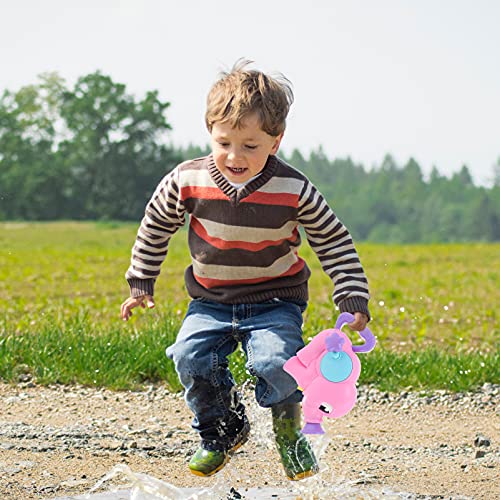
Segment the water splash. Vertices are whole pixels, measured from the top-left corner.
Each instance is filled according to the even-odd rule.
[[[87,498],[117,476],[125,476],[129,484],[119,488],[130,488],[130,500],[200,500],[250,498],[270,498],[260,495],[255,487],[256,478],[244,472],[244,455],[236,453],[225,467],[213,477],[215,482],[209,487],[203,489],[187,488],[179,488],[171,484],[148,475],[134,472],[124,464],[117,465],[97,483],[87,494]],[[309,478],[299,481],[290,482],[287,488],[273,490],[277,493],[283,492],[282,498],[308,500],[316,500],[326,498],[333,498],[339,500],[364,499],[368,500],[381,498],[388,499],[414,498],[414,496],[404,493],[398,493],[385,489],[369,489],[358,480],[354,481],[344,477],[336,476],[322,459],[331,441],[330,432],[322,435],[308,436],[309,440],[320,465],[319,473]],[[251,440],[257,449],[263,452],[275,447],[270,409],[261,408],[256,402],[251,385],[247,382],[240,388],[251,425]]]
[[[129,481],[128,487],[132,487],[130,498],[134,500],[141,498],[145,500],[154,499],[169,499],[171,500],[182,499],[181,492],[174,486],[143,474],[135,473],[126,465],[122,464],[118,464],[107,474],[100,480],[94,486],[84,497],[90,498],[90,495],[102,487],[103,485],[117,476],[122,475],[126,477]]]
[[[339,476],[335,476],[323,458],[332,440],[333,432],[329,432],[319,435],[308,435],[308,439],[320,465],[320,470],[318,474],[300,481],[289,482],[289,486],[286,490],[287,498],[293,498],[303,500],[316,500],[330,498],[341,500],[363,499],[372,500],[383,498],[389,500],[415,498],[411,494],[395,492],[387,488],[380,489],[368,488],[360,482],[358,478],[354,480]],[[274,434],[272,430],[272,422],[270,410],[259,406],[254,397],[251,384],[247,382],[242,386],[243,399],[252,427],[251,440],[258,449],[267,450],[275,447]],[[226,489],[219,490],[220,496],[214,498],[229,498],[222,493],[227,493],[227,484],[255,484],[255,479],[248,477],[242,482],[242,468],[238,468],[237,454],[221,472],[228,474],[220,478],[223,485]],[[335,425],[334,421],[328,421],[324,423],[326,428]]]
[[[217,474],[215,483],[211,486],[206,488],[179,488],[171,484],[148,475],[134,472],[127,465],[121,464],[114,466],[112,470],[96,483],[96,484],[84,497],[91,499],[91,495],[117,476],[124,476],[128,483],[120,486],[120,490],[130,489],[130,500],[202,500],[225,499],[229,500],[241,498],[247,498],[244,493],[239,493],[238,489],[248,490],[253,482],[249,475],[242,473],[234,463],[229,463],[221,472]],[[109,491],[119,491],[117,487]],[[233,485],[238,485],[236,489]]]
[[[90,499],[90,494],[100,488],[103,484],[119,475],[123,475],[128,479],[129,483],[126,487],[131,488],[130,495],[130,500],[211,500],[221,498],[227,499],[232,498],[236,490],[230,485],[234,483],[235,470],[229,473],[230,466],[226,467],[223,473],[218,476],[215,484],[208,488],[197,489],[191,488],[178,488],[171,484],[148,475],[134,472],[126,465],[120,464],[115,466],[112,470],[93,487],[86,496]]]
[[[90,495],[101,487],[107,482],[120,475],[124,476],[130,483],[124,487],[131,488],[129,500],[204,500],[223,499],[227,500],[242,499],[263,499],[274,498],[301,500],[317,500],[327,498],[334,498],[338,500],[374,500],[382,498],[389,500],[414,499],[415,495],[404,493],[397,493],[388,489],[372,489],[360,488],[359,483],[328,474],[328,467],[323,468],[318,475],[301,481],[295,482],[287,489],[276,489],[271,492],[269,488],[259,490],[249,486],[254,482],[248,475],[244,474],[233,463],[229,463],[216,477],[216,482],[209,488],[202,489],[186,488],[181,489],[148,475],[140,473],[134,473],[128,466],[121,464],[117,465],[91,489],[85,497],[91,499]]]

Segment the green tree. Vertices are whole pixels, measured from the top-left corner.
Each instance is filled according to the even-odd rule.
[[[170,104],[159,99],[157,91],[148,91],[144,99],[137,101],[127,93],[125,85],[113,82],[111,78],[96,71],[79,79],[73,90],[64,92],[62,101],[61,115],[71,136],[59,146],[65,163],[71,166],[72,181],[71,194],[74,201],[72,212],[79,218],[137,219],[142,214],[144,205],[160,178],[173,168],[181,157],[165,144],[165,135],[171,128],[166,119],[165,112]]]
[[[95,72],[82,77],[69,89],[62,78],[54,72],[41,75],[36,83],[12,92],[6,90],[0,98],[0,219],[110,219],[137,220],[142,216],[144,206],[161,177],[182,160],[207,155],[211,149],[190,144],[184,148],[173,148],[167,140],[170,125],[165,117],[170,103],[162,101],[155,90],[138,99],[129,94],[124,84],[115,82],[108,76]],[[466,165],[448,179],[434,167],[427,182],[423,179],[421,166],[411,157],[402,168],[388,153],[379,166],[368,171],[348,158],[329,159],[320,146],[306,158],[299,150],[293,150],[289,158],[284,159],[307,175],[327,198],[336,214],[346,225],[356,240],[371,240],[383,242],[450,241],[500,241],[500,157],[493,167],[492,188],[476,187]]]
[[[80,78],[73,89],[68,89],[61,77],[54,73],[41,75],[37,84],[26,86],[15,92],[5,91],[0,100],[0,218],[53,219],[59,218],[88,219],[98,218],[137,219],[142,214],[145,203],[160,179],[180,161],[180,155],[165,144],[165,135],[171,129],[164,115],[170,103],[159,100],[157,91],[149,91],[142,100],[137,100],[126,92],[125,85],[113,82],[110,77],[97,72]]]
[[[5,91],[0,100],[0,185],[2,189],[0,204],[0,215],[4,218],[14,218],[46,220],[60,217],[65,213],[64,188],[67,178],[64,171],[64,167],[55,156],[54,152],[59,138],[57,116],[57,103],[64,85],[63,79],[54,73],[40,75],[38,84],[23,87],[16,92]]]
[[[468,239],[476,241],[480,240],[485,241],[494,241],[500,239],[500,220],[493,204],[485,189],[482,187],[480,193],[472,201],[469,207],[470,212],[466,220],[467,225],[466,229],[469,235]]]
[[[493,165],[492,174],[492,182],[493,186],[497,187],[500,186],[500,157],[498,157],[497,162]]]
[[[473,186],[473,180],[469,170],[467,166],[463,165],[461,169],[458,173],[454,174],[452,180],[456,179],[457,181],[465,187],[469,187]]]
[[[187,160],[204,157],[211,153],[211,149],[208,144],[202,147],[189,143],[186,148],[179,148],[177,151],[180,156],[181,156],[182,160]]]

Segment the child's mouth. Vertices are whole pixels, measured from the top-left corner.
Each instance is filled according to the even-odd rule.
[[[241,175],[246,172],[247,169],[246,168],[228,167],[227,168],[231,174],[236,175],[236,176]]]

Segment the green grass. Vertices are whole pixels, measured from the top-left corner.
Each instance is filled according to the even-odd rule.
[[[7,335],[0,338],[0,379],[14,382],[25,374],[42,384],[58,383],[65,384],[77,383],[92,386],[104,386],[115,389],[134,389],[149,381],[164,381],[174,389],[181,389],[171,361],[166,358],[163,346],[173,343],[180,321],[167,318],[161,321],[149,321],[139,333],[124,335],[117,329],[110,329],[96,335],[86,315],[80,315],[62,324],[52,324],[48,322],[41,328],[27,335]]]
[[[119,319],[120,304],[129,295],[124,276],[138,224],[68,223],[5,223],[0,225],[0,379],[16,382],[23,373],[28,373],[39,383],[77,383],[122,389],[137,387],[145,383],[163,381],[176,390],[179,386],[172,364],[165,356],[164,349],[172,343],[189,301],[183,283],[183,272],[189,261],[184,230],[175,236],[156,287],[156,309],[148,311],[139,310],[127,324]],[[376,350],[361,357],[363,367],[361,381],[392,392],[401,388],[467,390],[486,382],[499,383],[498,337],[499,333],[497,306],[500,302],[500,244],[390,245],[357,244],[357,248],[370,281],[372,321],[370,327],[379,340]],[[331,303],[332,286],[311,250],[304,243],[302,252],[313,271],[310,287],[311,300],[305,316],[304,336],[307,340],[323,329],[332,326],[338,313]],[[230,362],[237,380],[242,381],[247,376],[243,364],[244,359],[238,351]]]
[[[140,333],[134,332],[124,336],[119,329],[110,329],[96,335],[87,315],[82,315],[62,324],[52,324],[48,322],[40,329],[26,335],[5,335],[0,338],[0,379],[15,382],[25,374],[42,384],[58,383],[67,384],[77,383],[92,386],[104,386],[115,389],[135,389],[145,383],[165,381],[174,391],[181,388],[174,371],[172,362],[165,357],[164,347],[173,343],[180,321],[171,314],[159,319],[144,321]],[[402,353],[378,349],[366,355],[361,355],[363,368],[360,382],[372,384],[382,390],[393,391],[410,387],[417,390],[446,388],[455,391],[466,390],[490,381],[498,381],[500,361],[498,354],[485,354],[476,352],[447,353],[433,348]],[[231,367],[237,381],[242,382],[247,378],[242,351],[238,351],[232,356]]]

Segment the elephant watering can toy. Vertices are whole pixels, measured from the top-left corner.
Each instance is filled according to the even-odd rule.
[[[324,417],[337,418],[344,416],[354,407],[357,396],[356,384],[362,367],[356,353],[363,353],[371,351],[376,343],[375,337],[367,327],[358,334],[366,340],[363,345],[353,345],[349,338],[341,329],[346,324],[354,321],[354,316],[349,313],[341,313],[337,320],[334,329],[327,329],[315,336],[312,341],[284,364],[283,369],[293,377],[304,394],[302,405],[305,423],[301,433],[308,434],[323,434],[322,421]]]

